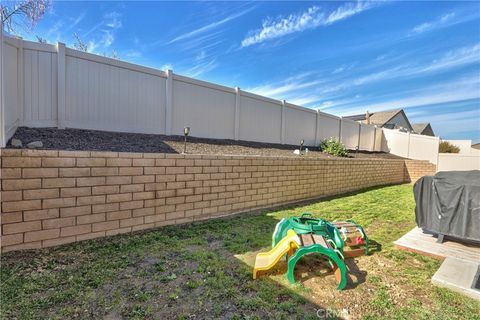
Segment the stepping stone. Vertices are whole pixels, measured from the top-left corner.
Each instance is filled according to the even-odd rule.
[[[445,259],[441,266],[432,278],[432,283],[438,286],[448,288],[452,290],[468,296],[480,301],[480,289],[475,288],[478,281],[479,266],[480,267],[479,263],[449,257]]]

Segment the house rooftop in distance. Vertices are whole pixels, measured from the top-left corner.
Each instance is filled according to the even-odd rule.
[[[404,110],[401,109],[394,109],[396,110],[391,110],[375,112],[369,113],[370,119],[370,123],[382,126],[400,112]],[[360,121],[363,122],[367,120],[366,117],[366,113],[361,114],[349,116],[344,117],[344,118],[356,121]]]
[[[355,121],[363,123],[367,123],[375,125],[379,127],[383,127],[392,129],[397,128],[404,128],[410,131],[414,131],[403,109],[393,109],[395,110],[390,110],[374,112],[370,113],[367,111],[367,113],[343,117],[344,118]],[[368,113],[368,119],[366,118]]]
[[[417,134],[433,136],[435,135],[431,126],[430,123],[414,123],[416,124],[412,124],[413,132]]]

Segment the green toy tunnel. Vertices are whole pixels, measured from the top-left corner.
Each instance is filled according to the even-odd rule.
[[[303,256],[313,253],[319,253],[327,257],[333,264],[336,278],[339,283],[337,289],[341,290],[345,288],[347,281],[347,270],[343,260],[341,260],[335,251],[326,248],[318,244],[314,244],[309,246],[299,248],[294,254],[293,256],[288,259],[288,265],[287,278],[291,284],[295,283],[294,270],[297,263]]]

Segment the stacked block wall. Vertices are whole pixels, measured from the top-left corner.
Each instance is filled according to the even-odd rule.
[[[66,243],[163,226],[213,218],[320,197],[335,195],[373,186],[403,183],[406,178],[405,160],[375,159],[319,159],[292,157],[216,156],[141,153],[50,151],[3,149],[1,157],[2,190],[1,195],[1,245],[3,251],[48,247]],[[410,170],[415,166],[409,161]]]

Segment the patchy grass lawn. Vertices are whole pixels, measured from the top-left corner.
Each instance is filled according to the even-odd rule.
[[[433,259],[395,249],[391,243],[414,226],[414,201],[410,184],[368,190],[354,194],[301,206],[226,219],[165,228],[153,231],[84,242],[47,250],[7,253],[2,256],[1,279],[1,318],[36,319],[92,318],[119,319],[125,318],[142,319],[264,318],[306,318],[317,319],[318,308],[331,310],[330,314],[347,318],[384,319],[479,319],[480,303],[445,289],[440,289],[431,285],[430,279],[441,263]],[[369,237],[382,245],[381,250],[347,262],[352,275],[346,290],[338,292],[332,275],[314,258],[306,259],[296,274],[303,285],[289,285],[281,273],[275,271],[255,281],[251,277],[251,264],[257,251],[269,249],[274,225],[280,218],[306,211],[331,220],[353,217],[366,228]]]

